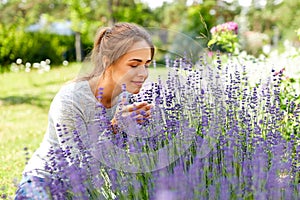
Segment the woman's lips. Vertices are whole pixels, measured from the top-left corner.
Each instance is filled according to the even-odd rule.
[[[133,81],[131,82],[140,87],[143,85],[144,81]]]

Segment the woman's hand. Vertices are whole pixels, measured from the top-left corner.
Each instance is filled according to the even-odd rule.
[[[117,131],[118,120],[123,117],[125,118],[128,117],[135,120],[138,124],[142,124],[146,122],[151,116],[151,108],[153,108],[153,105],[146,102],[136,102],[136,103],[128,105],[122,105],[121,110],[116,113],[114,117],[111,121],[111,124],[115,134]]]

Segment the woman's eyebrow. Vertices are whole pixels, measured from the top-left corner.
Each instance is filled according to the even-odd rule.
[[[130,59],[129,61],[144,62],[140,59],[139,59],[133,58],[135,59]],[[146,63],[152,62],[151,61],[151,60],[147,60]]]
[[[142,62],[142,60],[140,59],[134,59],[136,58],[128,60],[131,61]]]

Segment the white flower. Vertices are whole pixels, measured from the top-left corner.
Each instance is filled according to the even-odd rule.
[[[31,63],[27,62],[26,62],[25,66],[26,68],[30,68],[31,67]]]
[[[46,59],[45,61],[48,66],[51,62],[51,60],[50,59]]]
[[[19,57],[16,61],[17,64],[21,64],[22,63],[22,59],[20,58]]]
[[[66,60],[64,60],[62,64],[65,66],[66,66],[70,63]]]

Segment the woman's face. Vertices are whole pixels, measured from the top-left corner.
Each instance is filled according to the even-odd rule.
[[[148,67],[151,62],[151,49],[148,43],[144,40],[135,43],[129,50],[128,52],[121,57],[114,63],[110,67],[112,74],[112,78],[117,87],[121,88],[124,83],[126,86],[126,90],[131,93],[135,94],[139,92],[143,84],[148,76]]]

